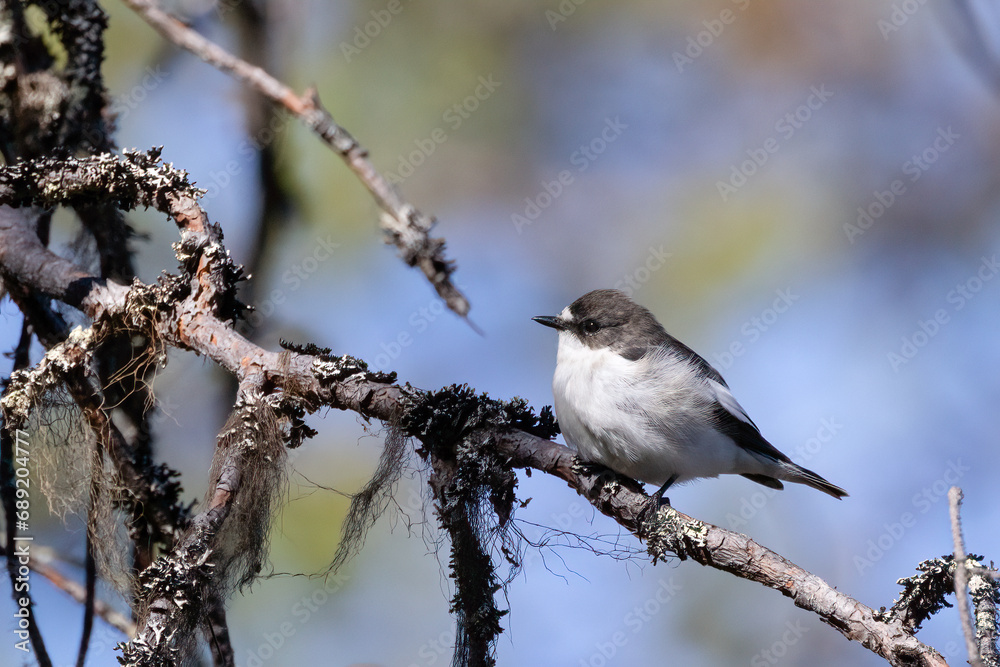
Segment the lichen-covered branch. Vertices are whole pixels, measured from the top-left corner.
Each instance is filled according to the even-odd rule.
[[[340,156],[368,190],[382,211],[381,222],[388,243],[394,243],[406,264],[419,268],[451,310],[463,317],[469,312],[469,301],[450,279],[455,265],[444,257],[445,240],[428,236],[436,221],[402,199],[396,190],[368,159],[368,153],[348,131],[336,123],[331,115],[323,106],[316,91],[311,89],[301,96],[262,69],[235,56],[160,9],[153,0],[123,0],[169,41],[193,53],[206,62],[238,79],[296,116]]]
[[[204,502],[204,510],[193,518],[190,526],[169,554],[158,559],[140,575],[142,603],[138,632],[133,640],[123,645],[122,665],[166,666],[183,663],[190,655],[197,635],[195,630],[204,623],[208,614],[219,614],[215,603],[226,598],[234,587],[248,583],[257,575],[265,559],[268,545],[267,536],[276,496],[283,484],[285,441],[274,413],[263,397],[247,393],[241,397],[231,418],[220,434],[211,478],[212,484]]]
[[[163,466],[155,466],[150,469],[140,469],[130,454],[125,438],[104,411],[100,398],[86,382],[86,371],[91,365],[98,338],[94,328],[73,330],[65,342],[50,349],[42,360],[31,370],[15,371],[0,402],[0,408],[7,427],[12,429],[23,427],[35,406],[41,404],[45,395],[63,385],[67,386],[93,431],[101,435],[106,453],[115,464],[118,473],[127,488],[132,492],[134,503],[142,508],[142,516],[150,523],[152,540],[170,546],[176,537],[175,531],[186,526],[189,508],[178,502],[179,485],[172,480],[174,472]]]
[[[954,591],[954,556],[950,554],[942,557],[926,560],[918,564],[916,569],[921,573],[900,579],[896,582],[904,587],[899,597],[889,609],[878,612],[877,616],[880,620],[897,621],[913,633],[919,630],[923,622],[943,608],[952,606],[945,598]]]
[[[108,153],[76,158],[44,158],[16,163],[5,167],[0,174],[0,198],[6,204],[16,207],[35,205],[46,207],[107,202],[123,210],[131,210],[139,206],[154,207],[175,217],[191,216],[199,219],[203,214],[188,210],[203,193],[189,182],[186,173],[160,161],[160,149],[152,149],[147,152],[125,150],[121,155]]]
[[[531,468],[560,477],[605,514],[646,542],[653,561],[676,555],[768,586],[791,598],[796,605],[813,612],[852,641],[860,643],[895,665],[945,665],[943,657],[913,637],[914,626],[901,618],[879,618],[872,609],[741,534],[708,524],[665,506],[649,521],[644,521],[649,500],[638,484],[598,466],[581,466],[572,451],[545,438],[553,434],[551,412],[536,418],[523,402],[497,403],[460,386],[430,393],[394,383],[394,376],[369,371],[363,361],[306,348],[276,352],[264,350],[236,333],[214,296],[232,289],[236,269],[219,270],[225,254],[217,231],[194,201],[185,204],[183,215],[176,209],[179,199],[155,194],[156,185],[136,183],[115,194],[125,203],[147,201],[166,208],[181,228],[182,242],[177,248],[183,274],[163,277],[156,285],[117,286],[116,299],[95,299],[113,283],[90,279],[80,269],[58,271],[56,278],[43,278],[15,258],[0,256],[0,270],[6,278],[79,306],[101,326],[126,322],[149,338],[209,357],[240,380],[241,396],[273,411],[275,422],[288,425],[289,434],[263,436],[248,423],[236,431],[243,446],[220,445],[220,461],[206,505],[168,556],[158,560],[143,578],[144,597],[148,600],[139,634],[125,654],[136,665],[176,658],[182,628],[194,629],[185,608],[195,604],[199,590],[222,591],[253,578],[261,551],[235,559],[226,525],[259,525],[267,509],[254,511],[257,522],[231,519],[234,499],[247,492],[247,474],[276,454],[265,443],[297,443],[306,433],[301,417],[326,405],[399,426],[404,435],[419,438],[434,464],[442,522],[473,549],[488,553],[481,538],[484,525],[494,540],[509,518],[512,468]],[[457,586],[455,603],[464,624],[475,629],[469,643],[486,665],[500,614],[492,600],[496,582],[493,564],[483,563]],[[31,204],[43,195],[62,202],[58,194],[44,194],[22,170],[11,177],[0,169],[0,203]],[[0,225],[0,247],[12,242],[43,263],[57,261],[24,224]],[[123,179],[174,178],[143,158],[127,158],[145,165],[137,171],[102,160],[98,172],[109,170]],[[70,166],[72,184],[67,192],[82,192],[93,170]],[[249,465],[243,454],[265,455],[264,459]],[[72,293],[66,279],[83,285]],[[492,523],[475,525],[485,513]]]
[[[976,562],[970,556],[966,562],[970,566],[969,589],[973,601],[977,642],[980,654],[984,662],[991,667],[1000,667],[1000,656],[997,649],[997,625],[998,621],[997,612],[997,606],[1000,602],[1000,583],[994,578],[985,576],[979,571],[970,567]]]
[[[904,588],[890,609],[876,612],[876,619],[902,623],[910,632],[916,632],[924,621],[943,608],[952,606],[946,599],[947,595],[958,594],[955,579],[957,569],[954,553],[924,561],[917,565],[918,574],[897,580]],[[983,568],[980,563],[982,557],[966,553],[965,562],[970,573],[969,586],[975,609],[975,641],[978,647],[977,651],[985,664],[995,667],[1000,663],[997,656],[997,605],[1000,601],[1000,583],[988,575],[995,570]]]
[[[959,487],[952,487],[948,492],[950,518],[954,545],[953,559],[950,563],[951,582],[956,598],[971,664],[998,667],[1000,663],[997,647],[997,605],[1000,601],[1000,581],[983,573],[988,571],[980,565],[982,558],[965,552],[960,513],[963,494]],[[972,599],[974,612],[969,610],[969,593]]]

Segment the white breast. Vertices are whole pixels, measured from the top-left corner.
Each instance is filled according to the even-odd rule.
[[[576,448],[582,459],[599,462],[621,473],[648,483],[661,484],[674,474],[682,481],[698,477],[714,477],[721,473],[757,471],[757,463],[730,439],[717,431],[711,421],[711,410],[716,398],[715,392],[694,366],[681,357],[667,353],[648,355],[637,361],[631,361],[607,349],[590,349],[569,332],[560,332],[557,365],[553,381],[556,414],[567,443]]]

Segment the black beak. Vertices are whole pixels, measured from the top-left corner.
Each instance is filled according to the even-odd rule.
[[[538,316],[532,318],[532,320],[541,324],[561,331],[566,329],[567,327],[566,323],[558,317],[552,316]]]

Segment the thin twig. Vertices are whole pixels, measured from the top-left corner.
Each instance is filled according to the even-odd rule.
[[[221,596],[212,594],[202,630],[211,651],[214,667],[235,667],[235,655],[227,623],[225,601]]]
[[[194,54],[206,62],[250,86],[300,119],[340,156],[368,190],[382,210],[381,222],[387,241],[395,244],[407,265],[419,267],[450,309],[465,318],[469,310],[469,301],[452,282],[453,263],[444,257],[444,240],[428,237],[435,220],[403,200],[391,183],[378,171],[367,157],[368,153],[347,130],[337,124],[321,103],[315,88],[301,95],[260,68],[240,59],[165,12],[153,0],[122,0],[168,40]]]
[[[957,604],[969,657],[969,663],[974,667],[985,667],[976,640],[976,632],[972,617],[968,596],[968,573],[966,569],[966,556],[962,532],[960,513],[960,508],[963,497],[962,491],[959,487],[955,486],[950,489],[948,494],[951,524],[954,547],[955,569],[954,581]]]
[[[93,629],[93,621],[95,608],[97,571],[91,532],[88,528],[86,540],[85,569],[85,583],[84,618],[77,658],[77,667],[84,667]],[[91,513],[95,509],[91,507]]]
[[[32,557],[28,563],[31,570],[44,577],[54,586],[62,591],[81,604],[86,604],[87,595],[85,587],[77,582],[64,576],[53,563],[58,558],[51,548],[35,546],[32,550]],[[130,619],[112,608],[108,603],[98,599],[94,600],[94,613],[108,624],[130,637],[136,633],[136,626]],[[6,551],[0,547],[0,556],[6,556]]]

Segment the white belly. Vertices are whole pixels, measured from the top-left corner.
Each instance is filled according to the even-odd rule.
[[[599,462],[618,472],[648,483],[660,485],[675,474],[679,482],[700,477],[714,477],[722,473],[762,472],[760,462],[714,428],[710,418],[715,395],[704,386],[695,369],[682,359],[662,356],[657,362],[646,357],[637,361],[630,361],[607,349],[595,350],[586,346],[569,333],[561,332],[556,371],[553,381],[554,406],[561,429],[568,444],[576,448],[581,459]]]

